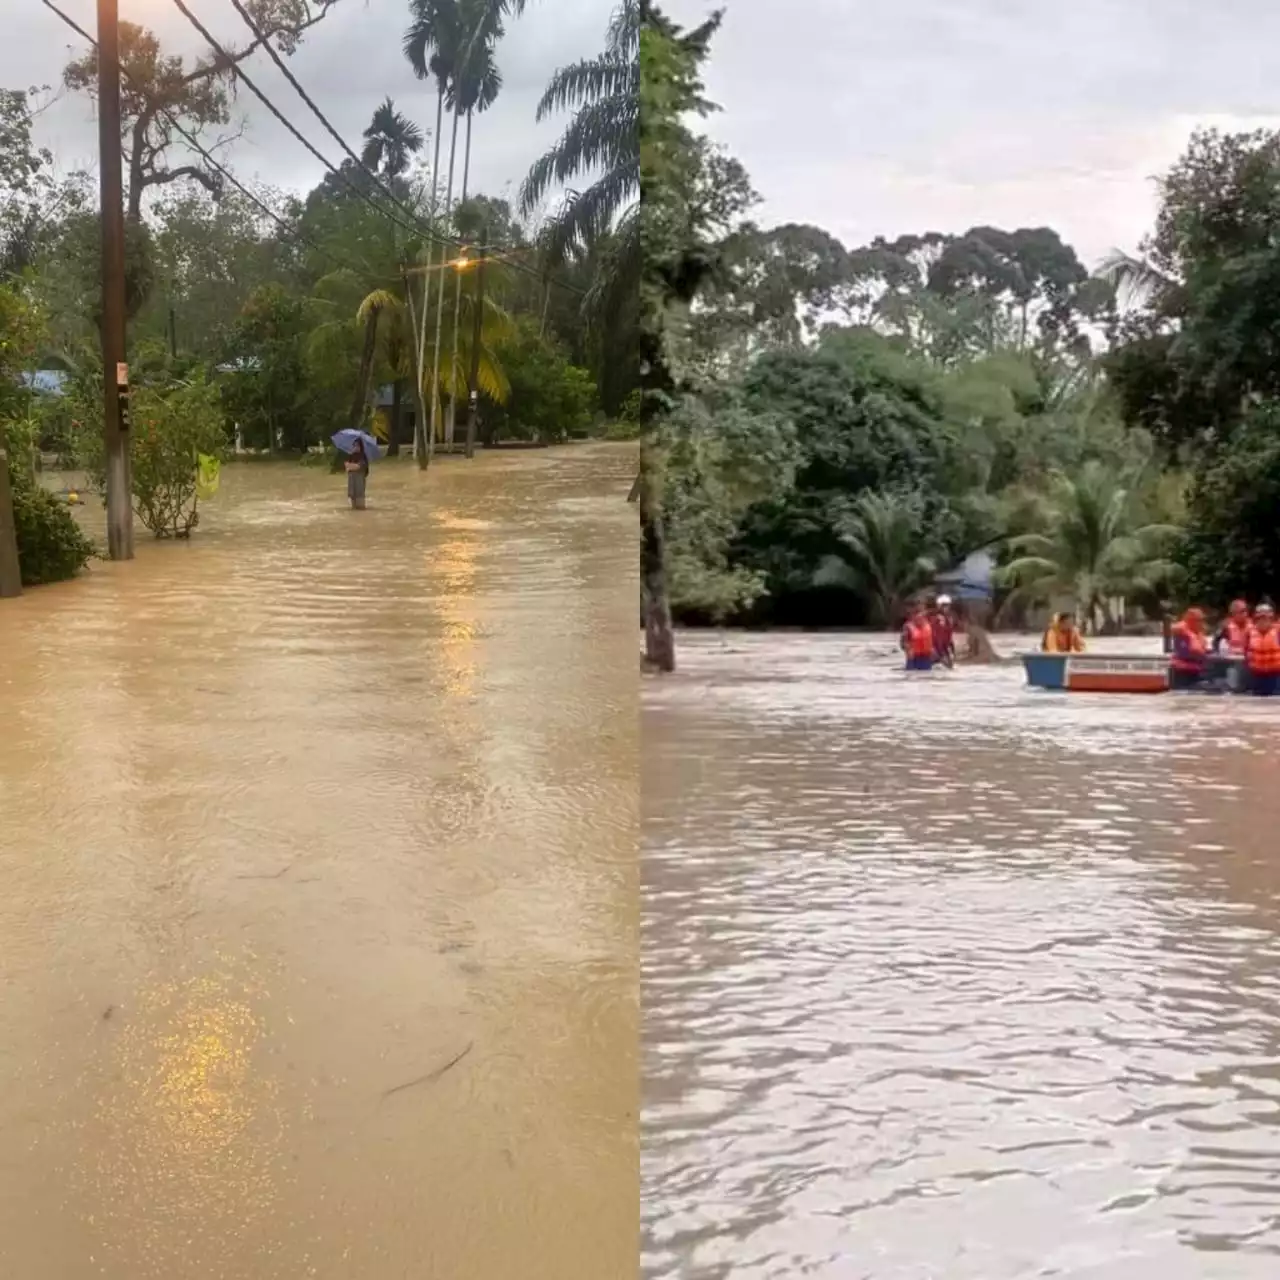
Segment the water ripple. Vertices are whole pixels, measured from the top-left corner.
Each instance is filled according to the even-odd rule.
[[[684,647],[682,673],[646,688],[643,893],[644,1073],[643,1194],[645,1275],[695,1280],[812,1277],[879,1280],[1139,1280],[1210,1276],[1238,1280],[1274,1275],[1280,1246],[1280,867],[1269,855],[1278,800],[1268,709],[1237,700],[1040,698],[1022,689],[1020,671],[996,668],[906,682],[888,645],[841,637],[695,637]]]

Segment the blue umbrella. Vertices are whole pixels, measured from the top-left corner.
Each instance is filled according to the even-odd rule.
[[[377,460],[382,457],[381,451],[377,441],[372,435],[357,429],[348,428],[337,431],[331,438],[333,443],[340,451],[348,454],[353,452],[357,442],[362,442],[366,458],[370,461]]]

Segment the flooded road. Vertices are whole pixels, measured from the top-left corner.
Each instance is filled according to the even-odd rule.
[[[375,465],[366,513],[347,511],[343,478],[289,464],[229,467],[191,545],[157,545],[139,533],[138,558],[0,607],[0,976],[0,1275],[18,1280],[429,1280],[594,1280],[634,1273],[636,1253],[636,555],[632,449],[594,446],[440,461],[424,484],[410,463]]]
[[[1280,820],[1279,709],[1241,698],[1061,696],[1024,690],[1020,668],[973,669],[907,680],[885,640],[802,636],[687,637],[676,677],[645,681],[642,906],[643,1055],[642,1200],[645,1276],[695,1280],[1031,1280],[1261,1280],[1280,1271]]]

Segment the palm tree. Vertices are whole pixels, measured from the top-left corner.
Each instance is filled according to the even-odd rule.
[[[459,120],[465,103],[473,96],[468,88],[479,64],[475,61],[483,49],[493,46],[503,35],[503,18],[522,14],[528,0],[410,0],[414,19],[404,39],[404,51],[419,78],[435,75],[437,86],[437,136],[435,161],[433,167],[433,205],[437,203],[440,137],[445,94],[451,98],[453,107],[451,142],[442,221],[447,227],[451,212]],[[440,337],[442,332],[445,274],[441,269],[436,301],[433,385],[439,382]],[[422,323],[426,324],[432,271],[425,272]],[[439,262],[442,269],[449,254],[449,244],[441,239]],[[438,406],[433,397],[430,431],[434,441]],[[428,250],[428,266],[432,265],[435,250]]]
[[[466,121],[462,183],[458,208],[465,206],[468,196],[473,120],[474,113],[486,111],[496,100],[502,85],[501,75],[494,61],[494,44],[491,40],[473,54],[470,64],[461,75],[452,93],[453,107],[465,110]],[[455,340],[452,356],[455,381],[459,354],[457,345],[458,321],[461,302],[462,274],[459,270],[456,274],[453,324]],[[445,439],[448,444],[453,444],[457,398],[450,398],[445,427]],[[466,234],[460,225],[458,234]]]
[[[357,311],[357,321],[364,326],[364,335],[358,379],[350,415],[350,425],[356,429],[362,429],[369,406],[379,320],[384,311],[397,308],[399,304],[398,299],[386,290],[375,289],[362,300]]]
[[[1118,475],[1097,460],[1090,460],[1075,475],[1055,474],[1048,493],[1033,517],[1038,529],[1011,538],[1008,544],[1015,557],[999,571],[1001,580],[1014,588],[1005,606],[1035,602],[1047,603],[1065,596],[1076,603],[1085,630],[1113,628],[1112,601],[1140,594],[1152,594],[1178,570],[1164,554],[1178,527],[1145,520],[1145,506],[1138,493],[1139,477]]]
[[[1147,259],[1128,254],[1115,248],[1098,266],[1093,275],[1117,291],[1128,305],[1138,307],[1150,304],[1162,309],[1176,298],[1180,286],[1175,279],[1158,268]]]
[[[437,100],[432,169],[431,219],[436,223],[439,200],[439,174],[444,102],[448,85],[451,53],[457,41],[458,0],[411,0],[412,21],[403,39],[403,50],[417,77],[423,80],[434,77],[437,89]],[[415,426],[415,455],[420,469],[428,466],[434,442],[434,406],[429,434],[422,402],[423,378],[420,368],[417,379],[419,385],[418,410]],[[417,363],[421,365],[429,305],[434,246],[429,244],[426,251],[428,270],[422,273],[423,289],[420,316],[410,296],[414,327],[418,330]]]
[[[370,124],[364,132],[365,144],[362,153],[362,161],[369,169],[380,170],[388,179],[402,176],[407,169],[412,157],[419,152],[424,144],[424,137],[420,128],[396,109],[392,99],[388,96],[375,111]]]
[[[560,68],[552,78],[536,110],[539,122],[552,113],[572,108],[573,118],[558,141],[533,165],[521,188],[519,199],[521,214],[527,218],[555,185],[564,186],[584,174],[598,174],[587,188],[568,197],[550,225],[547,242],[547,262],[558,267],[572,245],[583,245],[609,230],[639,196],[639,0],[622,0],[610,23],[605,50],[600,56]]]
[[[923,553],[922,528],[926,525],[920,499],[914,494],[866,492],[860,495],[835,525],[846,558],[855,580],[869,602],[874,619],[881,624],[897,623],[909,597],[931,582],[936,572],[936,563]]]

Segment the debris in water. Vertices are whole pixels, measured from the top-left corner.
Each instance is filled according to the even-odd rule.
[[[474,1042],[469,1042],[466,1047],[453,1058],[432,1072],[388,1089],[381,1095],[384,1098],[424,1083],[433,1083],[455,1066],[467,1056],[474,1046]]]

